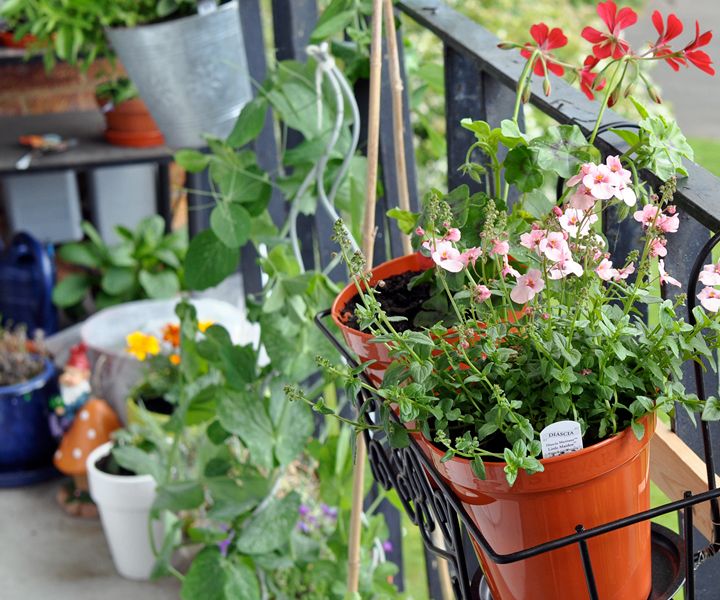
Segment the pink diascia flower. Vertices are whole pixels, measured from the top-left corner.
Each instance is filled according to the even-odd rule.
[[[582,183],[580,184],[569,200],[570,207],[580,210],[587,211],[593,208],[597,200]]]
[[[415,234],[420,237],[422,237],[425,235],[425,231],[422,227],[418,226],[415,230]]]
[[[711,264],[705,265],[699,275],[699,281],[705,285],[710,286],[720,285],[720,261],[716,264]]]
[[[567,180],[566,185],[568,187],[572,187],[576,185],[581,182],[586,175],[590,174],[591,170],[596,166],[592,163],[586,163],[581,166],[580,172],[576,175]]]
[[[714,313],[718,312],[720,309],[720,291],[712,287],[705,287],[696,297],[701,300],[701,305],[707,310]]]
[[[637,211],[633,214],[633,218],[642,224],[644,229],[647,229],[653,225],[660,231],[666,233],[673,233],[678,231],[679,227],[679,215],[673,210],[670,214],[666,214],[660,211],[659,207],[649,204],[644,206],[641,211]]]
[[[490,255],[505,256],[509,253],[509,243],[506,241],[498,239],[493,239],[492,242],[493,245],[490,251]]]
[[[584,237],[590,232],[590,228],[598,219],[597,215],[593,214],[588,214],[581,210],[573,208],[568,208],[558,220],[563,230],[568,232],[571,238]]]
[[[656,217],[660,208],[651,204],[643,206],[642,210],[634,212],[633,215],[634,220],[642,224],[643,228],[647,229],[656,221]]]
[[[541,253],[539,246],[540,242],[544,239],[547,234],[547,231],[542,229],[533,229],[529,232],[525,233],[520,236],[520,244],[524,247],[534,251],[539,254]]]
[[[483,302],[491,297],[491,292],[487,286],[480,284],[475,287],[474,292],[474,297],[477,302]]]
[[[650,243],[650,249],[649,253],[650,257],[664,257],[667,255],[667,251],[666,247],[667,241],[663,238],[653,238]]]
[[[520,277],[520,273],[510,265],[508,259],[507,255],[503,257],[503,267],[501,271],[501,275],[504,280],[508,276],[506,275],[511,275],[516,278]]]
[[[661,231],[665,233],[674,233],[678,231],[679,227],[679,215],[675,214],[669,215],[662,213],[658,217],[656,223],[656,227]]]
[[[625,280],[631,275],[635,272],[635,268],[634,263],[631,263],[625,267],[618,269],[614,277],[615,281]]]
[[[562,279],[568,275],[573,274],[579,277],[583,275],[583,269],[581,265],[573,260],[572,258],[568,257],[569,258],[564,258],[551,267],[548,272],[548,278],[555,280]]]
[[[544,239],[539,242],[539,250],[551,261],[556,262],[570,255],[570,251],[565,237],[562,232],[550,232]]]
[[[512,290],[510,295],[512,300],[519,304],[524,304],[531,300],[535,295],[544,289],[545,285],[541,272],[537,269],[530,269],[526,274],[518,278],[516,286]]]
[[[659,259],[658,264],[659,278],[661,284],[668,284],[676,286],[681,288],[681,283],[676,279],[671,276],[666,272],[663,259]]]
[[[614,188],[617,178],[606,165],[601,164],[599,165],[592,165],[588,173],[583,177],[582,181],[583,185],[587,188],[594,197],[601,200],[606,200],[611,198],[615,195]]]
[[[601,279],[605,281],[609,281],[616,278],[618,274],[617,269],[613,268],[612,263],[608,258],[604,258],[596,268],[595,272]]]
[[[585,163],[578,174],[568,180],[568,185],[572,186],[582,182],[582,184],[571,198],[570,203],[573,208],[588,210],[594,203],[587,195],[595,199],[606,200],[614,197],[619,199],[629,206],[634,206],[638,200],[631,186],[632,178],[631,172],[623,167],[619,156],[609,156],[604,164]]]
[[[459,229],[455,228],[450,228],[447,232],[443,239],[445,241],[456,242],[461,239],[461,234]]]
[[[445,241],[440,241],[435,246],[431,253],[431,257],[436,264],[447,271],[456,273],[462,270],[465,266],[460,257],[460,252],[453,246],[451,242]]]
[[[460,255],[460,259],[466,267],[469,264],[475,265],[477,259],[481,256],[482,252],[481,247],[473,247],[469,248]]]

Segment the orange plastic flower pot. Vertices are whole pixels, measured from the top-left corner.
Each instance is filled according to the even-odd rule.
[[[505,480],[504,463],[486,462],[486,480],[481,480],[473,474],[468,460],[456,457],[442,464],[444,452],[417,433],[411,434],[437,471],[450,486],[493,550],[500,554],[508,554],[575,533],[576,526],[581,524],[587,529],[650,509],[649,444],[655,428],[655,415],[644,418],[645,436],[638,441],[631,429],[577,452],[542,460],[546,471],[530,475],[521,472],[512,488]],[[473,541],[474,545],[495,600],[589,600],[579,547],[572,545],[511,564],[498,565]],[[600,598],[604,600],[647,600],[651,591],[651,544],[650,521],[645,521],[588,540],[589,553]]]
[[[336,298],[332,306],[331,313],[333,320],[340,329],[348,346],[356,355],[361,363],[373,360],[377,361],[366,369],[366,373],[372,382],[377,385],[381,383],[385,370],[391,361],[387,348],[384,344],[374,343],[372,335],[352,328],[345,324],[351,316],[346,309],[347,304],[358,294],[356,284],[351,281],[340,293]],[[434,264],[431,259],[416,253],[385,262],[372,269],[371,286],[387,278],[409,272],[423,271],[432,268]]]

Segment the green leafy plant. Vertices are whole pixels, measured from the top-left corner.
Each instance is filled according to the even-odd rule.
[[[63,308],[74,307],[80,304],[90,295],[98,309],[120,303],[147,298],[169,298],[184,289],[183,262],[187,248],[186,233],[182,231],[165,234],[165,222],[160,216],[151,216],[142,220],[134,232],[121,226],[114,228],[121,240],[117,245],[109,246],[104,243],[96,229],[88,222],[83,223],[83,230],[88,237],[87,241],[63,245],[59,251],[60,258],[70,264],[82,268],[83,272],[70,274],[59,282],[53,291],[53,300],[56,305]]]
[[[630,428],[640,440],[644,434],[643,417],[672,412],[677,402],[691,414],[703,410],[703,418],[715,420],[717,399],[702,402],[682,385],[682,364],[692,360],[715,369],[714,353],[720,346],[720,291],[720,266],[705,266],[694,326],[677,318],[684,294],[671,300],[658,297],[657,286],[682,285],[664,270],[665,243],[681,224],[673,200],[676,174],[684,174],[681,159],[691,151],[677,128],[660,117],[653,117],[635,100],[642,118],[638,132],[623,136],[632,145],[622,155],[602,157],[593,144],[607,106],[623,96],[639,75],[634,66],[638,61],[660,59],[694,65],[712,75],[710,59],[699,49],[711,36],[697,32],[696,39],[682,50],[672,50],[663,36],[642,55],[631,52],[627,43],[613,38],[616,49],[602,46],[606,34],[587,28],[582,35],[594,43],[594,59],[578,70],[586,95],[602,92],[597,120],[588,138],[577,125],[553,125],[535,135],[520,131],[519,110],[528,97],[533,72],[545,78],[546,95],[550,93],[548,73],[572,68],[547,50],[567,42],[563,33],[540,22],[530,30],[535,44],[504,43],[500,47],[520,49],[527,62],[519,83],[513,118],[494,128],[484,121],[463,120],[463,125],[476,135],[463,170],[471,177],[488,184],[481,218],[468,218],[472,204],[467,190],[428,194],[421,215],[395,214],[408,228],[414,226],[415,244],[436,266],[423,279],[433,278],[444,293],[444,303],[435,298],[425,303],[435,311],[434,322],[404,330],[397,326],[402,317],[387,313],[380,302],[384,290],[371,287],[365,263],[340,222],[334,232],[361,298],[355,313],[361,328],[374,333],[374,342],[388,346],[391,359],[377,394],[385,401],[378,415],[394,444],[408,444],[408,429],[445,449],[445,461],[457,456],[469,459],[477,476],[484,477],[486,460],[503,462],[507,480],[512,485],[520,472],[542,472],[540,432],[548,425],[567,418],[579,422],[587,445]],[[610,208],[637,221],[644,243],[641,250],[613,258],[598,225]],[[362,368],[336,367],[322,357],[318,362],[355,391],[370,386],[361,376]],[[669,179],[657,192],[640,177],[641,168]],[[658,323],[648,324],[641,310],[647,305],[657,305]],[[617,7],[608,1],[597,8],[608,25]],[[521,197],[513,209],[507,207],[511,186]],[[485,155],[482,165],[472,160],[474,149]],[[557,198],[547,196],[563,182]],[[398,428],[392,412],[407,426]],[[315,408],[328,412],[322,401]]]
[[[185,599],[206,598],[343,599],[344,593],[340,574],[347,557],[347,533],[341,525],[347,509],[352,456],[349,429],[310,443],[315,426],[311,411],[302,403],[286,403],[282,387],[285,378],[268,365],[262,366],[253,347],[233,345],[226,330],[214,324],[199,335],[195,310],[189,303],[180,303],[176,309],[180,322],[180,347],[178,405],[168,422],[162,425],[141,409],[141,422],[118,432],[113,457],[120,467],[133,472],[153,475],[159,487],[151,515],[165,524],[165,539],[157,550],[156,576],[172,573],[183,579],[181,596]],[[395,566],[385,562],[382,544],[388,536],[382,517],[369,515],[362,558],[364,568],[361,597],[380,600],[400,597],[388,579],[395,573]],[[185,576],[175,572],[169,561],[179,545],[202,545]]]
[[[96,96],[101,104],[112,107],[134,98],[138,97],[139,93],[132,81],[125,77],[120,77],[116,78],[112,78],[97,85],[95,89]]]

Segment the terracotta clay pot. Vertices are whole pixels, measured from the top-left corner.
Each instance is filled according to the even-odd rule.
[[[468,460],[456,457],[446,462],[440,462],[445,452],[417,433],[412,434],[421,449],[454,492],[493,550],[502,555],[529,548],[575,532],[576,526],[581,524],[587,529],[650,509],[649,443],[655,429],[655,416],[644,418],[645,435],[639,442],[631,429],[577,452],[542,460],[546,471],[530,475],[521,472],[512,488],[506,481],[503,462],[486,462],[486,480],[480,480],[473,473]],[[492,561],[474,541],[475,548],[495,600],[589,600],[579,547],[573,545],[510,564],[500,565]],[[599,597],[605,600],[647,600],[651,591],[651,545],[650,522],[646,521],[587,540]]]
[[[336,298],[332,306],[331,313],[333,320],[340,329],[348,346],[357,356],[361,363],[371,360],[377,361],[366,369],[366,373],[374,384],[378,385],[382,382],[383,374],[390,362],[387,348],[384,344],[372,343],[373,335],[351,328],[345,324],[349,316],[346,310],[347,303],[357,295],[355,283],[351,281],[340,293]],[[390,277],[404,273],[422,271],[432,268],[434,264],[431,259],[416,253],[391,260],[383,263],[372,269],[371,285]]]
[[[36,37],[30,34],[26,34],[18,40],[15,40],[15,33],[12,31],[0,31],[0,46],[19,49],[25,49],[37,41]]]
[[[144,102],[139,97],[124,101],[104,112],[106,123],[105,140],[114,145],[133,147],[150,147],[164,145],[164,139]],[[98,102],[102,108],[109,104],[99,97]]]

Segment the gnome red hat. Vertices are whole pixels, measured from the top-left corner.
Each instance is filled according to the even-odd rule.
[[[70,356],[66,364],[66,367],[74,367],[80,370],[90,371],[90,363],[87,354],[87,348],[84,343],[80,343],[70,348]]]

